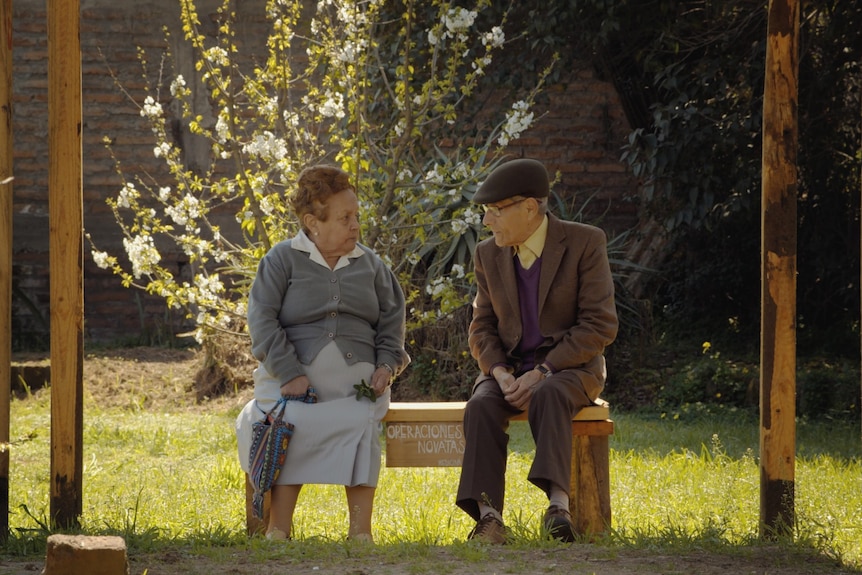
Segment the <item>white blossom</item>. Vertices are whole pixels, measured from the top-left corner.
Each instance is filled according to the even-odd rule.
[[[178,75],[172,82],[170,86],[170,92],[172,96],[176,97],[178,92],[181,92],[183,87],[185,89],[186,83],[182,75]]]
[[[484,45],[491,48],[499,48],[505,41],[505,35],[501,27],[497,26],[494,26],[491,31],[484,35],[482,40]]]
[[[292,110],[287,109],[282,113],[284,121],[287,126],[295,128],[300,125],[300,120],[299,115]]]
[[[337,61],[348,64],[356,62],[358,54],[362,48],[362,44],[348,40],[340,46],[335,55]]]
[[[469,29],[473,24],[477,15],[476,11],[471,11],[461,7],[457,7],[449,10],[447,14],[443,18],[443,22],[447,29],[447,35],[451,36],[457,33],[462,33]]]
[[[529,109],[529,104],[523,101],[518,101],[512,105],[512,110],[508,113],[506,122],[498,139],[498,143],[502,146],[507,146],[510,140],[520,137],[521,133],[530,127],[532,123],[534,115]]]
[[[282,139],[277,137],[270,131],[265,131],[261,134],[256,134],[252,140],[243,146],[243,152],[252,157],[258,157],[264,160],[274,161],[283,158],[287,153],[287,147],[285,143]]]
[[[147,96],[144,101],[144,104],[141,110],[140,115],[146,118],[159,118],[162,114],[162,108],[161,104],[155,101],[152,96]]]
[[[139,193],[136,189],[133,183],[126,183],[119,193],[117,203],[121,207],[126,208],[130,208],[133,201],[140,197]]]
[[[227,113],[223,113],[225,114],[220,114],[216,122],[215,129],[218,137],[218,141],[223,144],[229,139],[230,135],[230,129],[227,118],[228,117]]]
[[[144,274],[149,273],[159,262],[161,258],[159,253],[155,247],[152,236],[146,235],[139,235],[132,238],[124,238],[123,243],[125,249],[132,264],[134,278],[138,279]]]
[[[487,55],[475,61],[471,64],[473,69],[476,70],[477,74],[482,75],[484,74],[484,69],[491,64],[492,60],[493,59]]]
[[[434,166],[431,170],[426,173],[425,178],[426,181],[436,184],[442,184],[444,180],[443,175],[437,171],[437,166]]]
[[[334,117],[341,120],[345,115],[343,95],[341,93],[333,92],[328,89],[325,95],[326,100],[317,108],[324,117]]]
[[[195,197],[191,195],[187,195],[181,202],[174,206],[169,206],[165,208],[166,214],[178,225],[185,226],[199,218],[202,213],[200,206],[200,201]]]
[[[92,255],[94,261],[98,267],[102,269],[106,269],[110,267],[112,263],[112,258],[105,252],[93,250]]]
[[[271,215],[274,210],[274,206],[272,201],[269,196],[265,196],[259,201],[259,206],[262,212],[267,216]]]
[[[426,287],[426,293],[432,297],[436,297],[443,293],[449,286],[450,279],[443,277],[435,277]]]
[[[476,211],[471,207],[467,207],[463,213],[462,216],[465,222],[469,225],[474,227],[481,225],[483,217],[482,212]]]
[[[230,63],[227,51],[223,48],[219,46],[213,46],[203,51],[202,56],[210,62],[219,66],[228,66]]]
[[[163,156],[167,157],[170,151],[171,147],[167,142],[162,142],[157,146],[153,150],[154,157],[159,158]]]
[[[265,99],[264,104],[260,107],[261,113],[267,115],[273,115],[278,112],[279,108],[278,99],[274,97]]]
[[[194,281],[202,297],[209,299],[216,299],[220,293],[224,292],[224,284],[220,281],[218,273],[209,276],[201,274],[197,274]]]
[[[399,137],[403,135],[406,125],[406,121],[404,118],[400,118],[394,127],[395,134]]]

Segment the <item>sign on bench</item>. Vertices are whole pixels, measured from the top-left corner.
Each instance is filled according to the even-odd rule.
[[[385,418],[386,462],[387,467],[429,467],[460,466],[464,452],[463,415],[466,402],[393,402]],[[576,435],[609,435],[613,433],[613,424],[609,419],[609,408],[605,402],[582,409],[572,422],[585,422],[572,431]],[[515,416],[511,420],[526,420],[526,413]]]

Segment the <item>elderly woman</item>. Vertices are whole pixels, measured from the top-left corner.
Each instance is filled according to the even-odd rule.
[[[284,419],[295,426],[284,464],[271,493],[270,519],[266,536],[270,539],[290,539],[294,511],[303,484],[345,484],[349,516],[348,539],[372,541],[371,524],[373,501],[380,468],[380,422],[389,406],[391,380],[410,362],[404,348],[405,298],[391,270],[368,248],[359,244],[358,199],[347,173],[332,166],[314,166],[302,171],[290,203],[301,224],[301,231],[291,239],[276,244],[261,260],[249,295],[248,322],[253,353],[259,364],[253,374],[255,395],[236,420],[241,465],[247,473],[252,424],[272,408],[280,397],[302,397],[313,387],[318,402],[287,401]],[[356,385],[365,380],[377,399],[357,395]]]

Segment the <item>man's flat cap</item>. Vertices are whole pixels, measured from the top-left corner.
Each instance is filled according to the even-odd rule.
[[[536,160],[525,158],[507,161],[495,168],[481,185],[473,198],[473,202],[480,204],[492,204],[514,196],[545,198],[549,196],[549,180],[547,171],[542,163]]]

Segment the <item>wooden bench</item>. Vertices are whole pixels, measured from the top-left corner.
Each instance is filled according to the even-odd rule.
[[[427,467],[460,466],[464,449],[463,414],[466,402],[392,402],[385,418],[386,467]],[[611,515],[609,470],[609,437],[614,431],[614,422],[610,419],[609,404],[600,398],[595,405],[582,409],[572,421],[572,467],[570,489],[570,510],[576,532],[587,537],[604,533],[611,527]],[[248,534],[263,532],[268,522],[269,506],[269,493],[265,498],[265,511],[263,520],[255,518],[252,511],[253,488],[246,475],[246,516]],[[513,417],[511,421],[527,421],[526,412]]]

